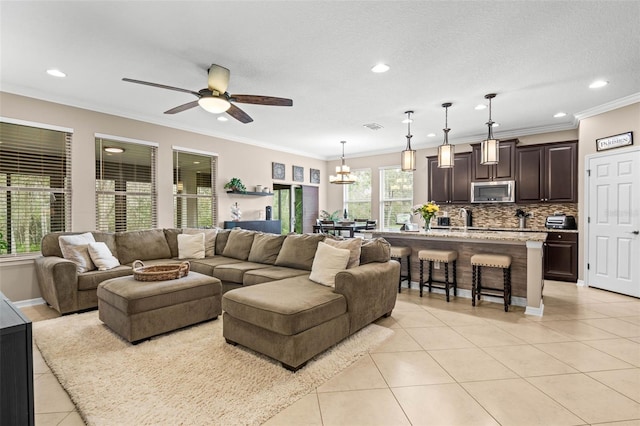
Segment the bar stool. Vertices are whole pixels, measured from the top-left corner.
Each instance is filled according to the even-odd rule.
[[[471,256],[472,272],[472,306],[476,305],[476,296],[479,301],[481,295],[494,296],[498,297],[502,294],[504,301],[504,308],[506,313],[511,303],[511,273],[510,269],[512,260],[511,256],[507,255],[487,254],[476,254]],[[481,267],[501,268],[503,271],[503,288],[488,287],[481,284]],[[491,292],[486,292],[487,289]]]
[[[432,287],[444,289],[446,294],[446,301],[449,302],[449,291],[451,286],[453,286],[454,296],[457,296],[457,277],[456,273],[457,255],[457,251],[451,250],[442,250],[427,249],[419,251],[418,255],[420,262],[420,298],[423,294],[423,287],[425,286],[423,277],[424,261],[429,261],[428,277],[427,281],[428,291],[431,292]],[[434,261],[444,263],[445,281],[434,280],[432,275],[433,263]],[[449,264],[451,263],[453,267],[453,280],[449,282]],[[439,283],[444,285],[440,286],[434,285],[434,283]]]
[[[390,258],[397,261],[400,263],[401,269],[398,288],[398,292],[401,293],[401,283],[405,278],[408,282],[408,288],[411,289],[411,248],[404,246],[391,246],[390,253]],[[402,276],[402,260],[403,256],[407,258],[407,274]]]

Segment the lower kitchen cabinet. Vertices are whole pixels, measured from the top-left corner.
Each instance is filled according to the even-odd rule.
[[[560,281],[577,282],[578,274],[578,234],[566,232],[549,232],[544,247],[544,279]]]

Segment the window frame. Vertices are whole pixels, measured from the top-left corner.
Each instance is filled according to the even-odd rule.
[[[392,202],[399,201],[403,202],[408,201],[410,206],[413,206],[414,192],[413,172],[409,171],[405,172],[402,171],[400,165],[395,166],[384,166],[379,168],[379,218],[380,216],[379,227],[382,228],[393,229],[402,227],[400,225],[396,225],[396,222],[386,224],[385,206],[385,202]],[[410,190],[411,197],[394,197],[386,198],[385,189],[385,172],[389,170],[399,171],[402,173],[410,174],[412,176],[411,191]]]
[[[350,218],[355,219],[355,218],[364,219],[372,219],[373,213],[372,198],[373,200],[373,172],[371,168],[360,168],[358,169],[353,169],[352,174],[357,176],[357,182],[352,185],[343,185],[343,211],[346,210]],[[353,185],[357,185],[360,180],[358,177],[360,172],[368,172],[370,176],[370,184],[369,191],[370,191],[368,200],[363,199],[361,200],[349,200],[349,190]],[[354,216],[348,206],[349,202],[357,203],[361,203],[368,202],[370,212],[367,218],[359,216]]]

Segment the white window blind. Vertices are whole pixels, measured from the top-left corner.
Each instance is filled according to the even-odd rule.
[[[371,197],[372,193],[371,180],[371,169],[362,169],[360,170],[352,170],[352,175],[356,175],[356,183],[344,186],[344,208],[347,212],[349,218],[354,219],[372,219]]]
[[[399,168],[384,168],[380,170],[381,191],[380,198],[380,215],[383,228],[400,228],[397,220],[398,214],[412,214],[413,200],[413,172],[404,172]]]
[[[217,194],[216,190],[217,156],[173,150],[173,183],[174,205],[174,226],[178,228],[190,227],[195,228],[213,228],[217,223]]]
[[[101,231],[115,232],[148,229],[157,227],[157,206],[156,163],[157,147],[150,144],[143,144],[126,142],[98,137],[95,139],[96,169],[96,228]],[[115,149],[123,152],[111,152]]]
[[[39,252],[42,238],[46,233],[57,231],[66,231],[71,229],[71,146],[72,133],[68,132],[46,129],[19,124],[0,122],[0,234],[0,255],[12,255]]]

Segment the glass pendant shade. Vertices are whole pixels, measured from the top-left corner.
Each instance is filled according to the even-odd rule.
[[[205,96],[207,97],[202,97],[198,100],[198,104],[204,109],[208,112],[212,113],[217,114],[225,112],[230,108],[231,104],[225,99],[221,97],[211,96]]]
[[[352,184],[356,182],[356,177],[350,174],[350,167],[345,164],[344,151],[344,146],[346,143],[346,141],[341,141],[342,146],[342,150],[341,165],[336,166],[336,175],[330,175],[329,179],[330,183],[335,184]]]
[[[453,145],[447,144],[443,144],[438,147],[438,168],[450,168],[454,167],[454,159],[455,149]]]
[[[416,151],[412,149],[410,144],[412,136],[410,130],[411,119],[411,115],[414,111],[406,111],[407,117],[408,130],[406,138],[407,138],[407,144],[405,149],[401,153],[401,171],[416,171]]]
[[[487,94],[484,98],[489,100],[489,119],[487,123],[488,129],[488,135],[486,140],[481,143],[481,155],[480,164],[485,165],[494,165],[499,163],[499,140],[493,137],[493,132],[492,128],[494,123],[491,116],[491,101],[497,94]]]

